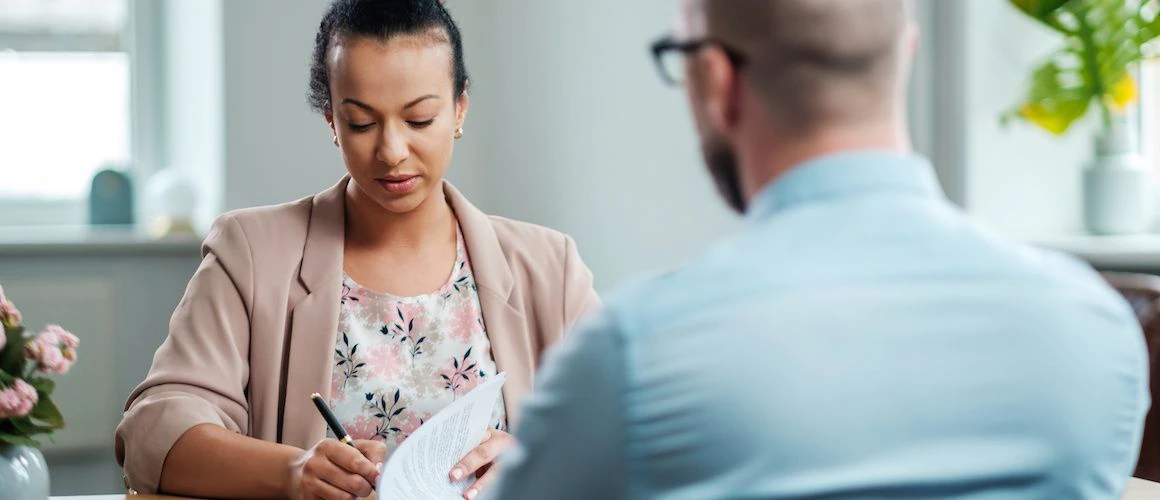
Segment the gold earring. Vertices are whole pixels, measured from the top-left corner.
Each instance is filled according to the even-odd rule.
[[[336,134],[333,137],[333,142],[336,147],[339,147],[339,141]]]
[[[464,131],[462,127],[458,127],[455,131],[454,136],[455,139],[461,139],[464,135]]]

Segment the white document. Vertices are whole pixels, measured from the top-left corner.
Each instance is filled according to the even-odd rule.
[[[489,429],[491,417],[507,374],[499,373],[439,412],[408,437],[390,456],[382,471],[375,496],[381,500],[462,500],[464,492],[476,479],[472,474],[457,482],[451,482],[449,475],[454,465],[479,444]]]

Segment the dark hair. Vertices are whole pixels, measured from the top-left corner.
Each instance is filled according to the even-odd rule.
[[[316,36],[311,68],[308,101],[313,110],[323,112],[330,108],[330,79],[326,58],[338,37],[366,37],[381,41],[387,41],[397,35],[426,33],[433,31],[445,31],[446,38],[438,37],[451,45],[453,59],[451,73],[456,98],[466,90],[468,77],[464,60],[461,35],[457,25],[439,0],[333,0],[321,22]]]

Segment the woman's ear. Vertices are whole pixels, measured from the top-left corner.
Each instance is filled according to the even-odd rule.
[[[333,112],[328,108],[323,113],[325,119],[334,136],[337,137],[337,130],[336,126],[334,122]]]
[[[337,127],[334,120],[333,112],[328,107],[323,114],[328,126],[332,133],[332,139],[336,147],[339,146],[338,136],[337,131]]]
[[[456,100],[456,127],[458,128],[463,127],[469,106],[469,98],[467,90],[464,90]]]

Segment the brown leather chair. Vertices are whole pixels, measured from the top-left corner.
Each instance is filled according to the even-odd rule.
[[[1106,280],[1126,298],[1133,308],[1143,328],[1151,365],[1150,383],[1152,394],[1153,406],[1146,418],[1140,456],[1134,475],[1139,478],[1160,482],[1160,411],[1156,411],[1160,401],[1157,397],[1157,389],[1160,389],[1160,372],[1157,368],[1160,364],[1160,276],[1147,274],[1103,272]]]

